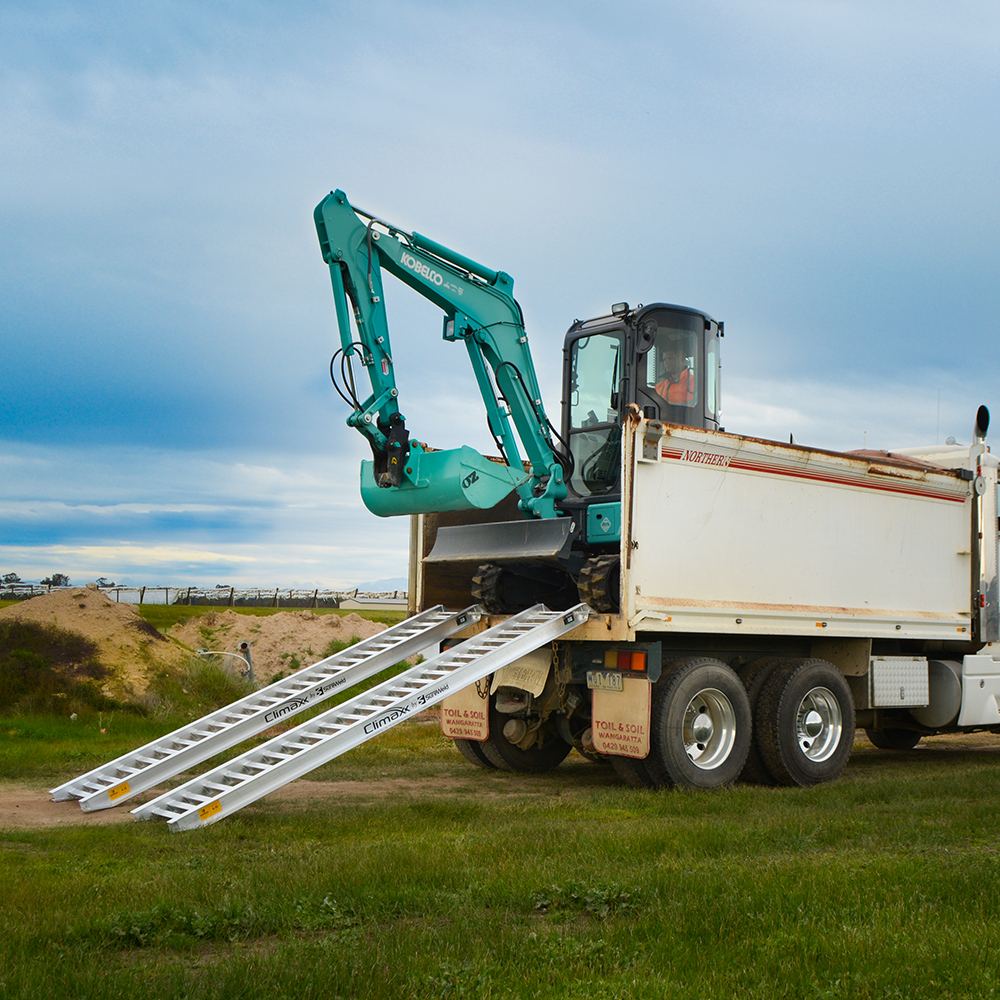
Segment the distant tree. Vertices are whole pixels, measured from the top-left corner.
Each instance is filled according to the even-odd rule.
[[[96,583],[99,587],[114,587],[115,585],[114,581],[110,581],[105,577],[101,577],[97,578]]]
[[[22,582],[19,576],[15,573],[7,573],[2,576],[2,583],[9,585]]]
[[[40,584],[53,587],[61,587],[68,586],[70,582],[70,578],[66,575],[61,573],[54,573],[52,576],[41,580]]]
[[[231,589],[229,585],[217,584],[216,586],[215,584],[215,589]]]

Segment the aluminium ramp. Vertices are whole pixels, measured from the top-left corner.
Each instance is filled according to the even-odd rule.
[[[198,828],[221,819],[390,728],[457,691],[572,630],[587,620],[592,611],[583,603],[568,611],[553,612],[540,605],[515,615],[468,640],[336,707],[131,811],[139,819],[165,819],[173,830]]]
[[[142,747],[116,759],[52,790],[53,801],[79,799],[82,810],[91,811],[113,807],[287,718],[380,671],[424,650],[481,618],[483,612],[477,605],[460,612],[447,612],[439,605],[351,646]]]

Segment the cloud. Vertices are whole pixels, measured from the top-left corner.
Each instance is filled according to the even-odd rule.
[[[329,282],[312,226],[312,207],[335,185],[367,209],[514,275],[550,417],[558,418],[562,336],[573,319],[605,314],[613,301],[688,303],[726,320],[724,404],[728,428],[836,447],[919,442],[932,433],[964,435],[979,401],[996,408],[999,221],[1000,134],[991,127],[1000,68],[1000,16],[994,3],[865,2],[659,3],[567,3],[344,0],[335,4],[60,3],[49,7],[14,1],[0,9],[0,227],[6,264],[0,271],[4,364],[0,371],[0,520],[1,558],[47,559],[48,546],[64,545],[83,574],[95,549],[142,573],[135,553],[159,548],[219,553],[218,572],[307,573],[324,585],[346,575],[397,576],[405,559],[405,524],[372,522],[357,498],[357,463],[366,451],[327,382],[327,363],[337,344]],[[475,385],[460,346],[440,343],[440,314],[395,282],[385,290],[403,411],[415,436],[436,446],[492,448]],[[212,568],[181,557],[149,567],[179,580]]]

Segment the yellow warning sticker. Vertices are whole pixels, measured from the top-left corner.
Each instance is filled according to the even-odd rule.
[[[218,799],[199,809],[198,812],[199,817],[203,822],[221,811],[221,803]]]
[[[129,794],[130,790],[130,786],[128,782],[124,782],[110,789],[108,793],[110,801],[113,801],[125,795]]]

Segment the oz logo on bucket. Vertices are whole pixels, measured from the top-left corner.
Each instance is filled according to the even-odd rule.
[[[478,471],[472,471],[462,482],[463,488],[467,489],[478,480]]]

